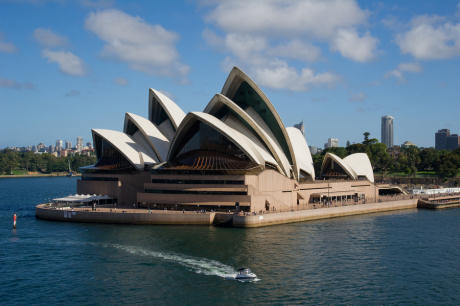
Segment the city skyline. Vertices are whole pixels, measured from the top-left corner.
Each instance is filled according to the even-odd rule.
[[[182,2],[166,3],[99,1],[0,1],[0,101],[5,115],[0,126],[6,133],[0,140],[0,147],[19,146],[42,142],[51,143],[65,135],[72,140],[79,135],[90,140],[90,127],[104,127],[120,130],[120,112],[127,111],[146,116],[145,104],[150,86],[170,95],[188,111],[203,108],[209,101],[209,96],[223,88],[221,81],[233,65],[241,67],[258,83],[279,111],[283,123],[288,127],[303,120],[309,144],[319,147],[331,136],[338,138],[342,147],[348,139],[351,143],[362,141],[362,132],[369,131],[372,138],[380,138],[380,116],[390,113],[399,122],[393,136],[395,145],[410,141],[421,147],[434,147],[433,134],[440,129],[460,130],[460,124],[456,117],[460,110],[457,73],[460,69],[460,37],[455,29],[460,27],[460,1],[401,3],[394,1],[381,2],[349,1],[332,2],[325,6],[319,1],[307,1],[284,4],[280,1],[252,2]],[[264,19],[257,15],[261,10],[273,18]],[[299,18],[289,18],[295,10]],[[237,22],[230,22],[228,11]]]

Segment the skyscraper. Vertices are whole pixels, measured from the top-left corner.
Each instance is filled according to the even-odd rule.
[[[447,139],[450,135],[450,130],[448,129],[441,129],[436,133],[435,134],[435,149],[438,150],[446,150],[447,148]]]
[[[70,141],[66,141],[65,144],[65,148],[66,150],[70,150],[72,147],[72,145]]]
[[[305,135],[305,131],[303,121],[299,122],[301,123],[295,124],[294,123],[294,127],[298,129],[302,132],[303,135]]]
[[[394,143],[393,136],[393,125],[394,117],[386,115],[381,118],[381,142],[383,143],[389,148],[393,147]]]
[[[454,150],[460,147],[460,136],[457,134],[451,134],[451,135],[447,137],[446,142],[446,149],[449,150]]]
[[[324,147],[325,149],[329,148],[338,147],[339,140],[336,138],[328,138],[328,141],[329,142],[325,143]]]
[[[63,148],[63,140],[57,140],[56,143],[55,150],[57,151],[61,151]]]
[[[76,148],[78,152],[82,151],[83,147],[83,138],[79,136],[77,137]]]

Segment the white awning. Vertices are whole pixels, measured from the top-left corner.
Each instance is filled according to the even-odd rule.
[[[92,194],[94,195],[88,194],[76,194],[74,195],[70,195],[65,197],[53,199],[53,202],[78,203],[87,203],[95,201],[113,199],[107,195],[100,195]]]

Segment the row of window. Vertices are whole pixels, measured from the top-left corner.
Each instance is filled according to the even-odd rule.
[[[228,184],[235,185],[242,185],[244,184],[244,180],[190,180],[170,179],[152,179],[151,181],[152,183],[173,184],[220,184],[224,185]]]
[[[201,191],[181,190],[168,190],[150,189],[146,189],[145,192],[147,193],[168,194],[186,194],[207,195],[246,195],[248,194],[244,191]]]

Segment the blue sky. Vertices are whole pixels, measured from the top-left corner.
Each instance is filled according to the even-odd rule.
[[[147,116],[148,87],[159,89],[171,97],[185,111],[201,111],[216,92],[220,91],[232,66],[238,66],[257,82],[275,106],[287,127],[304,120],[309,145],[323,146],[329,136],[339,138],[340,143],[361,141],[363,131],[369,131],[373,137],[380,138],[380,118],[384,115],[395,116],[395,144],[408,140],[425,147],[434,146],[434,133],[441,128],[450,128],[452,132],[460,133],[460,1],[288,1],[278,0],[256,1],[136,1],[84,0],[80,1],[0,0],[0,83],[1,128],[0,147],[29,145],[41,142],[52,144],[57,139],[67,139],[75,143],[76,136],[84,136],[85,142],[91,140],[90,128],[122,129],[125,111]]]

